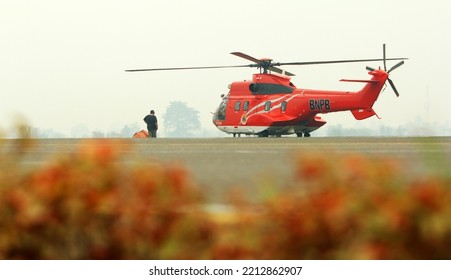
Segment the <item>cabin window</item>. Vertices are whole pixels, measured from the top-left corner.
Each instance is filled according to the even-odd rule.
[[[271,101],[266,101],[265,106],[264,110],[265,108],[265,111],[270,111],[271,105]]]
[[[241,102],[240,101],[236,101],[235,106],[235,111],[239,111],[240,110]]]
[[[249,101],[245,101],[243,104],[243,111],[247,111],[249,107]]]
[[[283,101],[281,104],[281,108],[282,112],[285,112],[287,108],[287,101]]]

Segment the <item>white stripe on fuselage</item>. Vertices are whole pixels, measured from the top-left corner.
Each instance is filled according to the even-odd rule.
[[[285,101],[288,103],[290,101],[294,98],[302,95],[303,91],[301,94],[297,94],[289,96],[283,96],[273,100],[267,100],[256,105],[249,110],[245,115],[247,119],[247,120],[253,116],[254,115],[270,112],[281,107],[282,102]],[[276,103],[280,101],[282,101],[280,103],[276,105],[271,107],[269,111],[264,111],[264,110],[252,113],[253,111],[258,109],[260,106],[264,106],[267,101],[271,101],[272,103]]]

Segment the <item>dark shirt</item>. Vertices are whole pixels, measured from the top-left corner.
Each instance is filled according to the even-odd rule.
[[[147,125],[147,129],[150,130],[156,130],[157,128],[157,117],[154,115],[149,115],[145,116],[144,120]]]

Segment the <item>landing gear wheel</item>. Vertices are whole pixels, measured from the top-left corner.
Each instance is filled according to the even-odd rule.
[[[304,137],[310,137],[311,136],[310,133],[304,133]]]
[[[296,132],[297,137],[303,137],[303,133],[302,132],[298,132],[297,134]]]

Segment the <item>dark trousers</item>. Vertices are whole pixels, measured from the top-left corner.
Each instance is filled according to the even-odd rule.
[[[156,138],[157,136],[157,130],[155,129],[148,129],[149,134],[148,137],[151,138]]]

